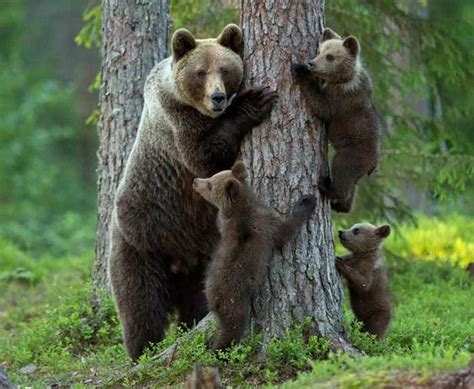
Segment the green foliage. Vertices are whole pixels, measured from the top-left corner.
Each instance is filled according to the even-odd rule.
[[[362,185],[356,211],[351,217],[351,221],[362,218],[395,221],[409,218],[412,207],[424,207],[418,202],[408,201],[415,196],[440,201],[455,200],[473,188],[474,166],[472,127],[474,116],[474,101],[467,86],[472,78],[473,53],[470,49],[472,21],[460,16],[469,9],[474,9],[469,2],[457,0],[458,7],[442,0],[410,1],[337,0],[329,3],[326,12],[328,25],[340,32],[357,36],[361,40],[363,61],[371,73],[374,81],[374,99],[386,125],[386,136],[382,163],[376,178]],[[441,8],[449,13],[448,17]]]
[[[16,61],[18,56],[18,51],[12,49],[18,47],[22,42],[23,37],[21,31],[25,22],[24,5],[24,0],[19,0],[14,2],[5,2],[2,5],[2,10],[0,13],[0,35],[2,39],[0,42],[0,63],[2,66],[6,63]]]
[[[101,47],[102,37],[102,8],[101,3],[97,5],[88,7],[83,15],[84,26],[83,27],[75,38],[75,42],[80,46],[82,46],[88,49]],[[98,126],[100,117],[99,109],[94,109],[89,115],[86,120],[86,124],[96,126]],[[100,73],[97,73],[96,77],[89,87],[89,92],[94,92],[99,91],[101,78],[100,77]]]
[[[209,1],[199,0],[174,0],[170,2],[170,11],[171,17],[174,23],[174,29],[183,28],[189,29],[195,36],[204,38],[217,36],[227,24],[232,23],[239,24],[239,11],[232,3],[224,0],[213,0]]]
[[[289,388],[303,388],[316,386],[354,388],[393,383],[398,376],[402,379],[407,375],[411,378],[418,376],[425,379],[431,376],[433,371],[440,370],[458,369],[467,365],[474,351],[474,308],[471,302],[474,286],[466,271],[442,262],[413,261],[412,259],[392,258],[388,261],[393,292],[395,299],[395,316],[386,340],[382,342],[378,342],[370,336],[359,332],[360,323],[354,323],[352,314],[346,305],[346,319],[350,326],[350,336],[354,345],[364,353],[360,356],[350,356],[346,354],[330,354],[326,360],[313,362],[311,372],[301,374],[296,381],[282,386]]]
[[[311,366],[312,360],[319,359],[325,359],[329,352],[330,344],[327,340],[315,336],[305,337],[305,335],[311,327],[311,322],[307,320],[304,325],[297,325],[289,329],[285,337],[282,340],[272,339],[268,345],[265,353],[266,377],[268,381],[276,381],[286,374],[286,378],[294,376],[299,371],[307,370]]]
[[[10,378],[19,384],[38,387],[53,383],[76,385],[87,382],[103,386],[132,386],[153,385],[160,387],[182,383],[197,360],[205,366],[218,366],[225,385],[245,385],[278,384],[296,377],[296,381],[284,383],[284,387],[338,386],[347,387],[360,387],[371,384],[385,384],[408,376],[422,380],[432,376],[435,371],[460,368],[466,365],[474,350],[474,308],[471,302],[474,289],[474,285],[465,270],[441,258],[430,261],[389,256],[387,261],[395,303],[395,316],[386,340],[381,342],[366,334],[360,333],[360,323],[355,322],[347,302],[345,306],[345,316],[352,343],[361,351],[362,355],[352,355],[330,352],[328,342],[315,336],[309,336],[310,322],[290,327],[282,340],[270,339],[263,356],[257,353],[262,344],[262,335],[252,335],[244,342],[225,351],[214,354],[207,351],[209,333],[200,333],[194,336],[173,325],[163,341],[149,349],[141,359],[138,366],[132,369],[121,342],[120,329],[112,302],[108,299],[99,310],[90,299],[89,273],[93,255],[65,258],[60,261],[46,257],[34,259],[10,243],[0,242],[0,256],[5,264],[0,275],[0,306],[6,309],[0,328],[1,363],[8,368]],[[431,231],[443,231],[445,222],[434,219],[421,219],[419,230],[410,228],[410,234],[416,234],[432,224]],[[172,361],[159,362],[153,357],[173,344],[179,337],[180,343]],[[411,241],[392,237],[387,245],[394,251],[411,253]],[[462,239],[470,239],[470,221],[452,216],[453,225],[462,230],[459,234]],[[34,375],[19,374],[17,370],[30,363],[35,364],[38,368]],[[446,256],[453,256],[454,246],[448,246]]]
[[[411,226],[404,227],[403,236],[396,239],[389,240],[387,247],[392,253],[417,260],[425,260],[437,262],[447,261],[454,265],[465,269],[474,258],[474,237],[471,235],[474,230],[474,222],[461,216],[453,215],[448,217],[438,218],[428,218],[425,216],[420,216],[417,220],[417,227]]]
[[[27,364],[35,364],[38,368],[37,374],[49,376],[52,370],[64,382],[70,379],[74,368],[78,368],[82,374],[91,375],[90,369],[101,365],[108,366],[126,361],[121,341],[120,330],[113,302],[108,298],[99,308],[91,300],[90,272],[93,256],[90,252],[83,256],[58,259],[49,257],[33,258],[9,243],[1,240],[0,245],[0,256],[2,263],[0,277],[0,306],[2,310],[2,320],[0,324],[0,348],[2,352],[0,360],[10,371],[16,372]],[[14,374],[15,383],[30,382],[29,377],[22,374]],[[35,387],[40,387],[52,382],[39,380],[35,382]],[[10,277],[9,274],[27,274],[27,278]],[[77,356],[92,353],[83,359]]]
[[[58,356],[63,358],[92,349],[97,349],[98,346],[112,345],[120,343],[120,333],[117,326],[117,320],[113,303],[108,300],[96,308],[90,303],[90,286],[87,284],[74,290],[66,288],[64,296],[58,295],[57,307],[46,307],[42,317],[30,323],[21,323],[18,328],[22,335],[19,339],[15,339],[14,343],[7,341],[3,348],[3,358],[14,361],[18,368],[29,363],[49,365],[58,361]]]
[[[101,43],[102,39],[102,9],[101,5],[97,5],[87,8],[83,15],[83,19],[85,23],[84,26],[76,37],[75,41],[78,45],[83,46],[87,48],[100,48]]]
[[[429,261],[434,262],[434,266],[440,262],[447,262],[454,266],[458,266],[464,269],[473,261],[474,255],[474,238],[471,233],[474,229],[474,223],[472,219],[458,214],[447,213],[443,216],[435,217],[430,217],[420,214],[416,214],[412,224],[407,224],[402,226],[398,226],[395,232],[389,236],[385,243],[386,250],[390,256],[394,256],[406,258],[410,258],[415,261]],[[345,221],[340,221],[334,226],[334,230],[349,228],[350,224]],[[342,255],[348,251],[336,240],[336,250],[338,255]]]
[[[472,30],[474,7],[467,0],[456,0],[456,7],[442,0],[416,1],[334,0],[329,3],[326,10],[327,24],[343,34],[355,34],[361,41],[364,62],[374,78],[375,101],[385,123],[386,137],[382,161],[377,176],[362,185],[355,210],[350,217],[339,220],[352,222],[359,219],[386,220],[394,224],[400,221],[413,220],[412,212],[415,207],[428,211],[443,202],[459,208],[463,196],[470,197],[474,192],[474,157],[472,153],[474,140],[472,124],[474,120],[474,101],[467,86],[472,78]],[[239,11],[237,4],[224,1],[175,0],[170,3],[170,12],[175,28],[186,27],[199,37],[216,36],[228,22],[238,23]],[[100,34],[100,5],[87,10],[85,14],[86,25],[77,38],[79,43],[89,46],[97,45]]]
[[[2,33],[0,44],[0,65],[3,69],[0,75],[2,90],[0,94],[0,157],[0,179],[2,183],[0,187],[0,235],[35,254],[44,253],[47,249],[50,254],[64,255],[79,253],[93,244],[94,208],[94,186],[82,178],[81,161],[83,151],[80,147],[82,130],[84,125],[78,109],[76,87],[73,82],[63,82],[58,80],[53,69],[49,64],[52,46],[38,53],[32,51],[26,43],[35,39],[42,27],[36,23],[27,23],[27,8],[33,4],[20,1],[7,3],[0,12],[0,29]]]

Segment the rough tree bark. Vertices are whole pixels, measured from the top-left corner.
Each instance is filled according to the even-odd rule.
[[[302,194],[313,193],[317,195],[317,208],[307,227],[281,252],[276,252],[270,263],[267,279],[252,307],[252,326],[263,332],[265,341],[272,337],[283,337],[287,327],[311,317],[313,332],[331,340],[334,346],[346,350],[350,348],[343,331],[342,289],[334,264],[335,255],[332,234],[331,211],[328,202],[321,198],[317,189],[317,182],[320,172],[327,169],[326,160],[327,143],[323,129],[308,112],[297,85],[293,82],[290,69],[291,62],[315,55],[324,22],[324,0],[264,0],[258,1],[242,0],[241,23],[245,38],[246,80],[251,85],[267,85],[278,91],[280,97],[269,121],[253,131],[244,144],[243,155],[251,174],[252,187],[259,193],[261,198],[284,214]]]
[[[107,278],[107,259],[109,247],[108,233],[114,195],[124,169],[128,155],[136,135],[143,105],[143,84],[152,67],[167,55],[169,17],[168,0],[102,0],[103,18],[102,32],[103,36],[102,53],[101,85],[99,101],[100,107],[100,123],[98,161],[98,215],[96,235],[96,259],[94,269],[94,289],[96,297],[100,296],[101,291],[109,289]]]

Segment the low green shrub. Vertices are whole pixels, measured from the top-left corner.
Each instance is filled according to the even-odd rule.
[[[55,384],[66,385],[93,384],[99,386],[138,386],[152,384],[158,387],[181,384],[198,360],[205,366],[218,366],[224,383],[231,385],[281,384],[285,381],[284,387],[362,387],[392,383],[400,375],[409,374],[421,377],[428,377],[438,370],[453,369],[464,367],[474,352],[474,308],[472,301],[474,286],[469,274],[459,266],[457,261],[428,261],[388,254],[386,259],[395,304],[394,317],[387,338],[381,342],[366,334],[360,333],[360,323],[355,322],[347,302],[344,307],[347,326],[352,343],[360,351],[361,355],[349,355],[330,352],[328,342],[315,336],[307,337],[306,324],[291,327],[282,340],[271,339],[262,356],[260,352],[263,336],[254,334],[244,342],[225,351],[214,354],[207,351],[209,335],[205,333],[192,337],[176,326],[171,326],[165,339],[149,349],[141,359],[139,367],[133,368],[122,344],[120,328],[112,301],[106,298],[102,306],[96,307],[91,301],[90,273],[93,256],[91,252],[82,256],[61,258],[49,257],[32,258],[8,242],[0,241],[0,305],[3,317],[0,323],[0,363],[7,368],[11,379],[18,384],[39,387]],[[181,337],[181,344],[172,361],[157,362],[154,356],[168,347]],[[395,251],[395,246],[408,251],[409,243],[392,238],[388,243],[390,253]],[[33,375],[19,374],[19,369],[31,363],[39,367]],[[466,241],[471,238],[465,230],[461,237]],[[454,221],[465,227],[466,222]]]
[[[448,262],[459,267],[466,268],[469,263],[474,261],[474,237],[472,233],[474,230],[474,220],[458,215],[450,215],[449,217],[439,218],[427,217],[421,215],[417,217],[417,226],[404,226],[401,231],[402,236],[388,240],[387,248],[398,255],[408,257],[417,260],[426,260],[436,262]]]

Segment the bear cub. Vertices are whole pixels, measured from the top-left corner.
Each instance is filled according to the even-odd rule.
[[[223,388],[218,368],[207,367],[203,367],[201,363],[197,362],[194,366],[193,371],[187,380],[185,385],[185,389],[219,389]]]
[[[360,57],[360,48],[358,40],[352,36],[343,39],[329,28],[324,30],[320,47],[315,58],[305,63],[292,63],[292,73],[296,81],[300,86],[313,114],[327,124],[328,137],[336,152],[331,165],[331,176],[321,177],[319,181],[319,191],[330,199],[332,208],[338,212],[350,212],[357,184],[361,178],[372,173],[377,166],[380,146],[380,122],[372,101],[372,85],[370,77],[366,70],[362,67]]]
[[[336,266],[341,275],[347,280],[347,285],[349,290],[351,307],[357,319],[363,323],[362,331],[375,335],[378,339],[382,339],[386,333],[392,316],[392,304],[388,279],[382,256],[382,241],[390,235],[391,229],[389,225],[384,225],[377,227],[371,224],[366,223],[362,224],[356,224],[350,229],[337,232],[342,245],[352,253],[336,259]]]
[[[274,247],[281,248],[311,216],[316,204],[314,195],[303,196],[296,205],[292,213],[285,219],[259,201],[246,181],[247,171],[243,162],[237,161],[231,169],[220,172],[207,179],[198,178],[194,179],[194,189],[210,203],[218,208],[218,216],[217,223],[221,234],[221,238],[207,271],[205,291],[210,311],[215,313],[219,326],[218,332],[211,345],[212,350],[225,349],[234,341],[238,342],[243,334],[249,316],[251,301],[264,279],[268,260]]]

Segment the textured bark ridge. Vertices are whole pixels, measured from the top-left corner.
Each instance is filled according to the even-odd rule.
[[[154,65],[166,57],[168,37],[168,0],[102,0],[103,12],[103,43],[102,47],[103,57],[101,74],[100,105],[100,144],[98,154],[98,215],[96,237],[96,259],[94,271],[94,289],[97,297],[100,290],[107,289],[107,259],[109,248],[109,226],[115,192],[122,175],[128,155],[136,135],[143,105],[143,87],[145,79]]]
[[[317,188],[318,173],[326,168],[327,142],[321,127],[309,114],[298,88],[292,79],[290,65],[293,61],[314,56],[324,24],[324,0],[265,0],[259,1],[243,0],[241,22],[245,39],[246,79],[250,85],[266,85],[278,91],[280,97],[269,121],[254,130],[244,144],[243,156],[251,174],[252,186],[262,198],[280,212],[287,213],[302,194],[315,193],[317,197],[317,207],[311,220],[301,233],[281,252],[276,252],[270,262],[268,277],[252,306],[252,327],[263,332],[266,342],[272,337],[283,337],[288,327],[308,317],[312,319],[314,333],[331,340],[334,346],[346,350],[351,349],[343,332],[342,293],[341,284],[335,268],[335,258],[331,227],[331,212],[328,202],[320,198]]]

